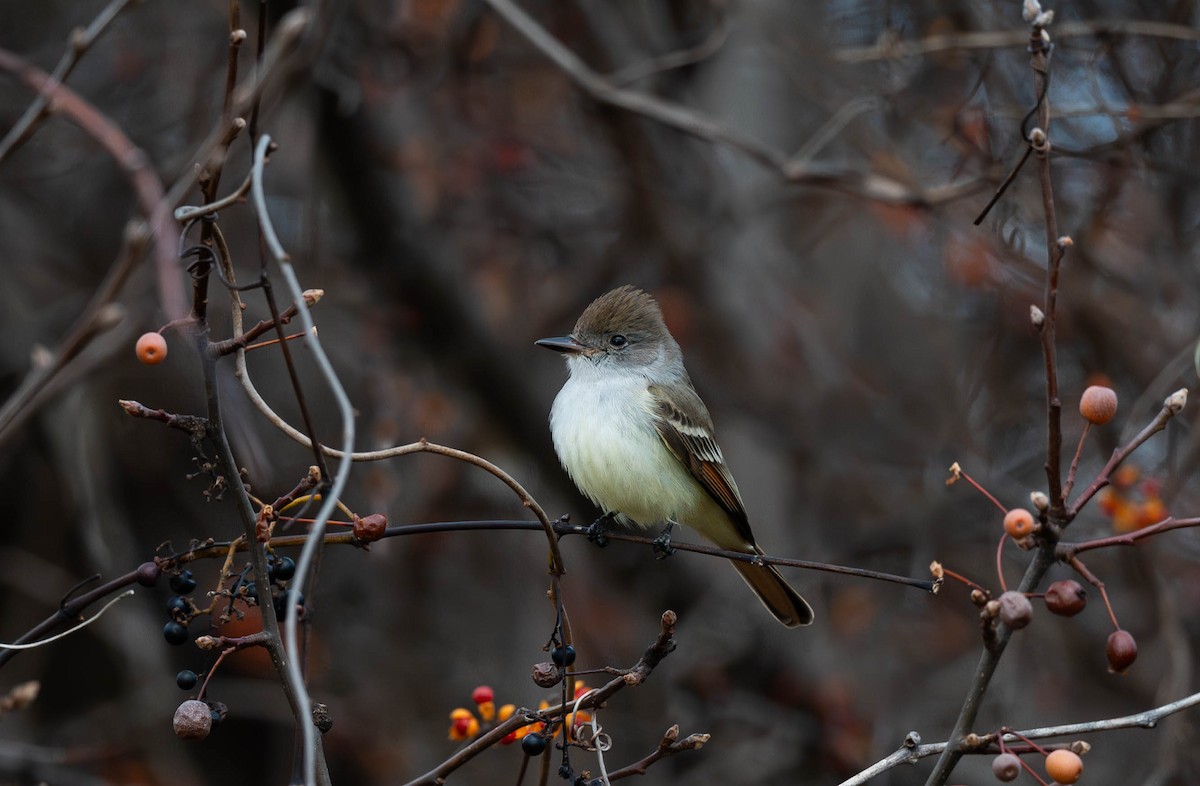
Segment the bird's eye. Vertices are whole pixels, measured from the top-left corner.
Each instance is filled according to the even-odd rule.
[[[609,338],[609,342],[613,347],[620,348],[627,344],[627,338],[623,335],[619,334],[615,334]]]

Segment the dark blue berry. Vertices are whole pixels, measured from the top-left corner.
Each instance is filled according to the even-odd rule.
[[[296,565],[294,560],[289,557],[279,557],[271,562],[269,569],[270,577],[272,581],[288,581],[295,575]]]
[[[188,637],[187,627],[175,621],[168,621],[163,628],[163,635],[166,641],[173,645],[180,645],[187,641]]]
[[[173,591],[181,595],[190,593],[196,589],[197,583],[191,570],[184,570],[180,574],[172,576],[169,581],[170,586]]]
[[[176,676],[176,681],[179,688],[183,690],[190,690],[195,687],[198,681],[198,675],[194,672],[190,670],[181,670]]]
[[[543,735],[533,732],[524,736],[521,743],[522,750],[528,756],[537,756],[542,754],[546,747],[546,740]]]
[[[244,585],[245,593],[245,597],[254,599],[257,602],[259,598],[256,582],[249,582]]]
[[[569,667],[576,661],[576,655],[574,647],[569,644],[563,647],[554,647],[551,652],[551,657],[556,666],[563,667]]]
[[[173,596],[168,600],[167,607],[168,616],[175,618],[177,614],[186,614],[189,609],[189,605],[186,599],[181,596]]]
[[[281,619],[287,616],[289,609],[289,603],[304,607],[304,596],[294,590],[289,589],[274,599],[274,605],[276,616]]]

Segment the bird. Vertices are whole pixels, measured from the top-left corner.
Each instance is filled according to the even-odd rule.
[[[626,526],[646,528],[665,524],[664,539],[674,523],[686,524],[719,548],[759,556],[764,554],[754,538],[740,493],[717,442],[712,417],[687,373],[680,347],[668,329],[656,299],[641,289],[628,284],[601,295],[584,310],[569,336],[540,339],[534,344],[564,354],[569,374],[550,410],[550,430],[557,457],[576,486],[609,518]],[[729,560],[769,612],[787,628],[810,625],[814,617],[812,608],[774,566],[755,561]]]

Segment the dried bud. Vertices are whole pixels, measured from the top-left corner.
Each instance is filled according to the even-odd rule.
[[[1110,672],[1122,674],[1126,673],[1137,658],[1137,646],[1134,637],[1125,630],[1117,630],[1108,637],[1106,648],[1106,654],[1110,667]]]
[[[1091,745],[1087,741],[1081,740],[1070,742],[1069,749],[1081,756],[1087,754],[1091,749]]]
[[[0,714],[11,711],[21,710],[33,703],[40,693],[41,683],[35,679],[15,685],[5,696],[0,697]]]
[[[1002,622],[1011,629],[1016,630],[1026,627],[1031,621],[1033,612],[1032,605],[1026,596],[1022,593],[1014,591],[1006,591],[999,597],[999,616]]]
[[[1030,495],[1031,504],[1040,512],[1046,512],[1049,507],[1049,500],[1048,495],[1041,491],[1033,491]]]
[[[383,514],[376,513],[361,518],[355,517],[353,524],[353,534],[356,541],[367,543],[377,541],[384,537],[387,527],[387,517]]]
[[[235,29],[230,34],[230,44],[235,46],[239,45],[245,41],[247,37],[247,32],[243,29]]]
[[[202,740],[209,735],[212,725],[212,714],[210,708],[205,702],[193,699],[185,701],[178,707],[174,715],[173,722],[174,733],[183,740]]]
[[[562,671],[554,664],[550,662],[541,662],[534,665],[532,671],[532,679],[539,687],[546,688],[550,688],[559,683],[562,678]]]
[[[304,301],[307,306],[312,306],[318,303],[324,294],[324,289],[308,289],[303,292],[302,295]]]
[[[312,711],[313,723],[322,734],[326,733],[332,728],[333,720],[327,705],[322,703],[314,703]]]
[[[977,606],[984,606],[988,601],[988,594],[977,588],[971,590],[970,599],[973,604]]]
[[[1073,239],[1069,236],[1062,236],[1058,238],[1057,243],[1060,249],[1066,249],[1072,247],[1074,243]]]
[[[984,606],[983,612],[987,617],[994,618],[998,616],[1000,612],[1000,603],[996,600],[989,600]]]
[[[1169,396],[1164,402],[1164,406],[1168,407],[1172,414],[1178,414],[1186,406],[1187,400],[1187,388],[1182,388]]]
[[[1117,394],[1109,387],[1093,385],[1088,387],[1081,396],[1079,407],[1080,414],[1093,425],[1102,425],[1107,423],[1116,415],[1118,404]]]
[[[946,481],[946,485],[951,485],[961,479],[961,467],[957,461],[949,467],[950,476]]]
[[[942,579],[944,576],[944,570],[942,564],[938,561],[934,560],[929,567],[932,576],[936,579]]]
[[[1022,12],[1022,16],[1025,21],[1032,23],[1042,11],[1039,0],[1024,0]]]
[[[1036,127],[1030,131],[1028,139],[1035,150],[1043,150],[1047,147],[1048,139],[1044,130]]]
[[[1040,329],[1044,325],[1045,315],[1043,311],[1036,305],[1030,305],[1030,319],[1032,324],[1035,328]]]
[[[1087,592],[1077,581],[1067,579],[1054,582],[1049,586],[1045,595],[1045,602],[1048,610],[1057,615],[1070,617],[1076,615],[1086,607]]]
[[[153,587],[157,584],[161,571],[159,567],[155,562],[150,561],[141,564],[136,570],[136,580],[141,586],[148,587]]]
[[[212,650],[218,648],[221,644],[220,638],[208,635],[201,635],[196,638],[194,643],[195,643],[197,647],[203,650]]]
[[[993,775],[997,779],[1003,782],[1010,782],[1016,779],[1022,770],[1020,761],[1016,755],[1007,752],[998,755],[993,759],[992,766]]]
[[[921,743],[921,735],[915,730],[907,733],[903,741],[903,746],[906,748],[917,748]]]

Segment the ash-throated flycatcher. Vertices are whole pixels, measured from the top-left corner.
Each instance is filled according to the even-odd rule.
[[[553,403],[550,422],[554,446],[562,464],[579,489],[601,509],[624,523],[646,527],[677,522],[689,525],[720,548],[760,555],[740,495],[717,444],[709,411],[696,392],[684,366],[680,348],[667,329],[657,302],[649,294],[627,285],[599,297],[583,313],[569,336],[538,340],[536,344],[565,354],[570,376]],[[739,573],[772,614],[788,628],[812,623],[813,610],[773,566],[730,560]]]

